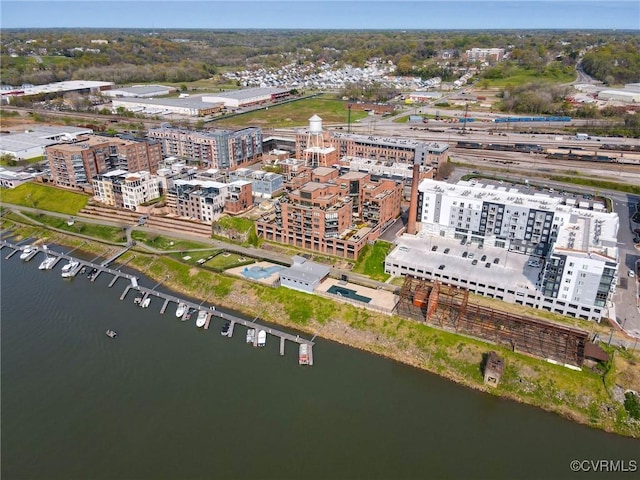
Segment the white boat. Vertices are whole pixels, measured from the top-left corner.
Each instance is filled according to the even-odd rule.
[[[226,321],[223,326],[221,330],[221,335],[224,336],[230,336],[231,330],[231,323],[230,321]]]
[[[247,330],[246,339],[246,343],[254,344],[255,338],[256,333],[255,329],[249,329]]]
[[[113,330],[107,330],[105,334],[111,338],[116,338],[118,333]]]
[[[151,301],[150,297],[146,297],[140,304],[140,305],[142,308],[146,308],[150,305],[150,301]]]
[[[257,343],[258,347],[263,347],[266,345],[266,341],[267,335],[265,330],[259,330],[258,335],[258,339]]]
[[[55,262],[56,262],[57,258],[53,256],[47,256],[41,263],[39,266],[40,271],[41,270],[48,270],[52,269]]]
[[[36,247],[31,245],[27,245],[22,248],[22,252],[20,255],[20,259],[25,260],[35,251],[38,249]]]
[[[179,304],[176,310],[176,317],[180,318],[185,314],[187,307],[185,303],[179,303]]]
[[[61,276],[64,278],[68,278],[72,276],[74,271],[78,266],[80,262],[76,260],[72,260],[63,266],[61,272]]]
[[[200,310],[197,317],[196,322],[196,326],[198,327],[202,327],[205,325],[207,317],[207,311],[203,310]]]
[[[303,343],[299,345],[299,365],[308,365],[309,363],[308,349],[308,345],[304,343]]]

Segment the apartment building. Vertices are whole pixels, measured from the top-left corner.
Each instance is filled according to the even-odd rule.
[[[280,198],[274,211],[263,216],[256,224],[258,235],[268,240],[292,245],[333,255],[355,259],[367,242],[375,240],[383,229],[400,215],[400,206],[402,195],[402,185],[391,180],[372,181],[368,174],[353,172],[340,176],[337,168],[319,167],[311,171],[310,181]]]
[[[447,159],[449,146],[445,143],[431,142],[426,142],[403,138],[383,137],[335,132],[325,132],[324,144],[335,148],[337,158],[350,157],[356,157],[378,161],[394,163],[394,162],[411,164],[418,163],[423,166],[432,165],[436,166]],[[296,135],[296,158],[304,158],[305,152],[309,147],[309,139],[315,138],[307,131],[299,131]]]
[[[502,48],[473,48],[465,51],[464,57],[467,61],[472,62],[488,62],[493,63],[501,61],[504,57],[506,51]]]
[[[465,288],[475,293],[513,303],[598,322],[611,304],[615,288],[618,266],[617,234],[619,223],[617,214],[606,212],[600,205],[580,203],[566,197],[525,193],[514,188],[506,189],[466,181],[453,185],[432,180],[423,180],[419,187],[418,218],[422,223],[416,235],[403,235],[385,261],[385,271],[393,275],[411,275]]]
[[[98,201],[106,205],[135,211],[139,205],[149,201],[160,197],[160,180],[146,171],[142,171],[134,173],[119,169],[103,174],[96,175],[92,180],[94,194],[94,198]]]
[[[71,143],[62,143],[46,147],[45,152],[53,180],[56,185],[76,188],[91,184],[92,178],[111,169],[117,169],[126,170],[130,172],[147,171],[153,174],[157,172],[158,165],[162,157],[160,145],[155,142],[98,136],[80,137],[78,141]]]
[[[250,182],[252,186],[253,195],[263,198],[271,198],[282,191],[284,187],[284,179],[282,175],[276,173],[259,170],[253,170],[245,168],[241,168],[229,173],[229,182],[241,180]]]
[[[262,155],[262,133],[260,128],[252,127],[236,130],[213,129],[205,131],[185,130],[165,125],[148,131],[148,137],[160,141],[164,155],[194,160],[202,163],[209,168],[224,169],[232,170],[245,165],[254,163],[260,160]]]
[[[167,205],[171,207],[177,215],[210,224],[225,212],[225,207],[231,210],[227,213],[238,213],[247,209],[253,205],[251,187],[250,182],[240,181],[225,183],[195,178],[191,180],[174,180],[173,187],[169,189],[167,196]]]

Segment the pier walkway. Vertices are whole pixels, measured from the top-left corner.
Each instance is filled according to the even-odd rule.
[[[263,331],[267,334],[280,339],[279,353],[284,356],[285,348],[285,342],[289,341],[299,345],[305,343],[308,347],[309,365],[313,365],[313,356],[312,349],[314,342],[272,327],[265,326],[250,320],[246,320],[236,316],[216,310],[214,306],[203,306],[204,301],[199,303],[189,301],[174,295],[156,290],[160,283],[151,288],[139,285],[137,276],[124,273],[117,269],[108,268],[108,265],[127,251],[133,245],[128,245],[126,249],[122,250],[108,260],[100,264],[75,258],[63,253],[54,251],[44,246],[37,246],[32,255],[42,252],[50,256],[57,257],[56,263],[62,259],[78,261],[79,265],[71,272],[73,277],[84,269],[90,269],[89,278],[92,282],[102,273],[111,274],[113,278],[108,286],[112,287],[121,277],[130,281],[119,298],[124,301],[131,289],[140,293],[142,298],[139,304],[145,299],[155,297],[164,301],[159,313],[164,314],[169,304],[173,302],[177,305],[183,302],[188,308],[187,312],[192,309],[196,314],[190,318],[196,319],[198,311],[207,311],[207,319],[204,327],[208,330],[211,320],[215,317],[230,322],[228,337],[232,337],[235,325],[240,324],[250,329],[255,329],[255,337],[254,346],[257,345],[258,332]],[[20,250],[20,246],[0,239],[0,249],[7,248],[14,250],[5,258],[9,258],[15,253]]]

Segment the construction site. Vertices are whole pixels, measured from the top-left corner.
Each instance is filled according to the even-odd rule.
[[[469,302],[469,290],[407,276],[400,292],[396,311],[400,316],[422,322],[439,328],[482,339],[511,349],[511,350],[550,360],[565,365],[579,367],[583,365],[589,335],[586,331],[541,320],[500,311]]]

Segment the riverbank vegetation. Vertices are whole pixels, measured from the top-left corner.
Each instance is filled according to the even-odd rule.
[[[391,276],[384,272],[384,262],[386,257],[394,245],[389,242],[379,240],[374,243],[366,245],[361,252],[352,270],[354,272],[366,275],[374,280],[385,281]]]
[[[205,300],[215,298],[215,304],[235,310],[249,317],[286,326],[377,354],[432,372],[469,387],[543,408],[589,426],[628,436],[640,437],[640,423],[632,417],[633,407],[625,408],[624,390],[640,390],[639,353],[624,349],[609,348],[610,360],[608,364],[576,371],[475,339],[436,329],[419,322],[386,315],[321,297],[283,288],[275,288],[195,267],[170,257],[137,250],[128,252],[119,260],[180,293]],[[98,243],[82,241],[56,232],[44,232],[36,228],[13,225],[13,235],[30,237],[36,234],[47,236],[45,242],[80,246],[94,254],[107,255],[110,248]],[[483,357],[489,350],[495,350],[505,359],[506,367],[499,386],[493,390],[484,386],[481,368]],[[12,226],[9,220],[3,219],[3,229]],[[317,368],[322,368],[319,360]]]

